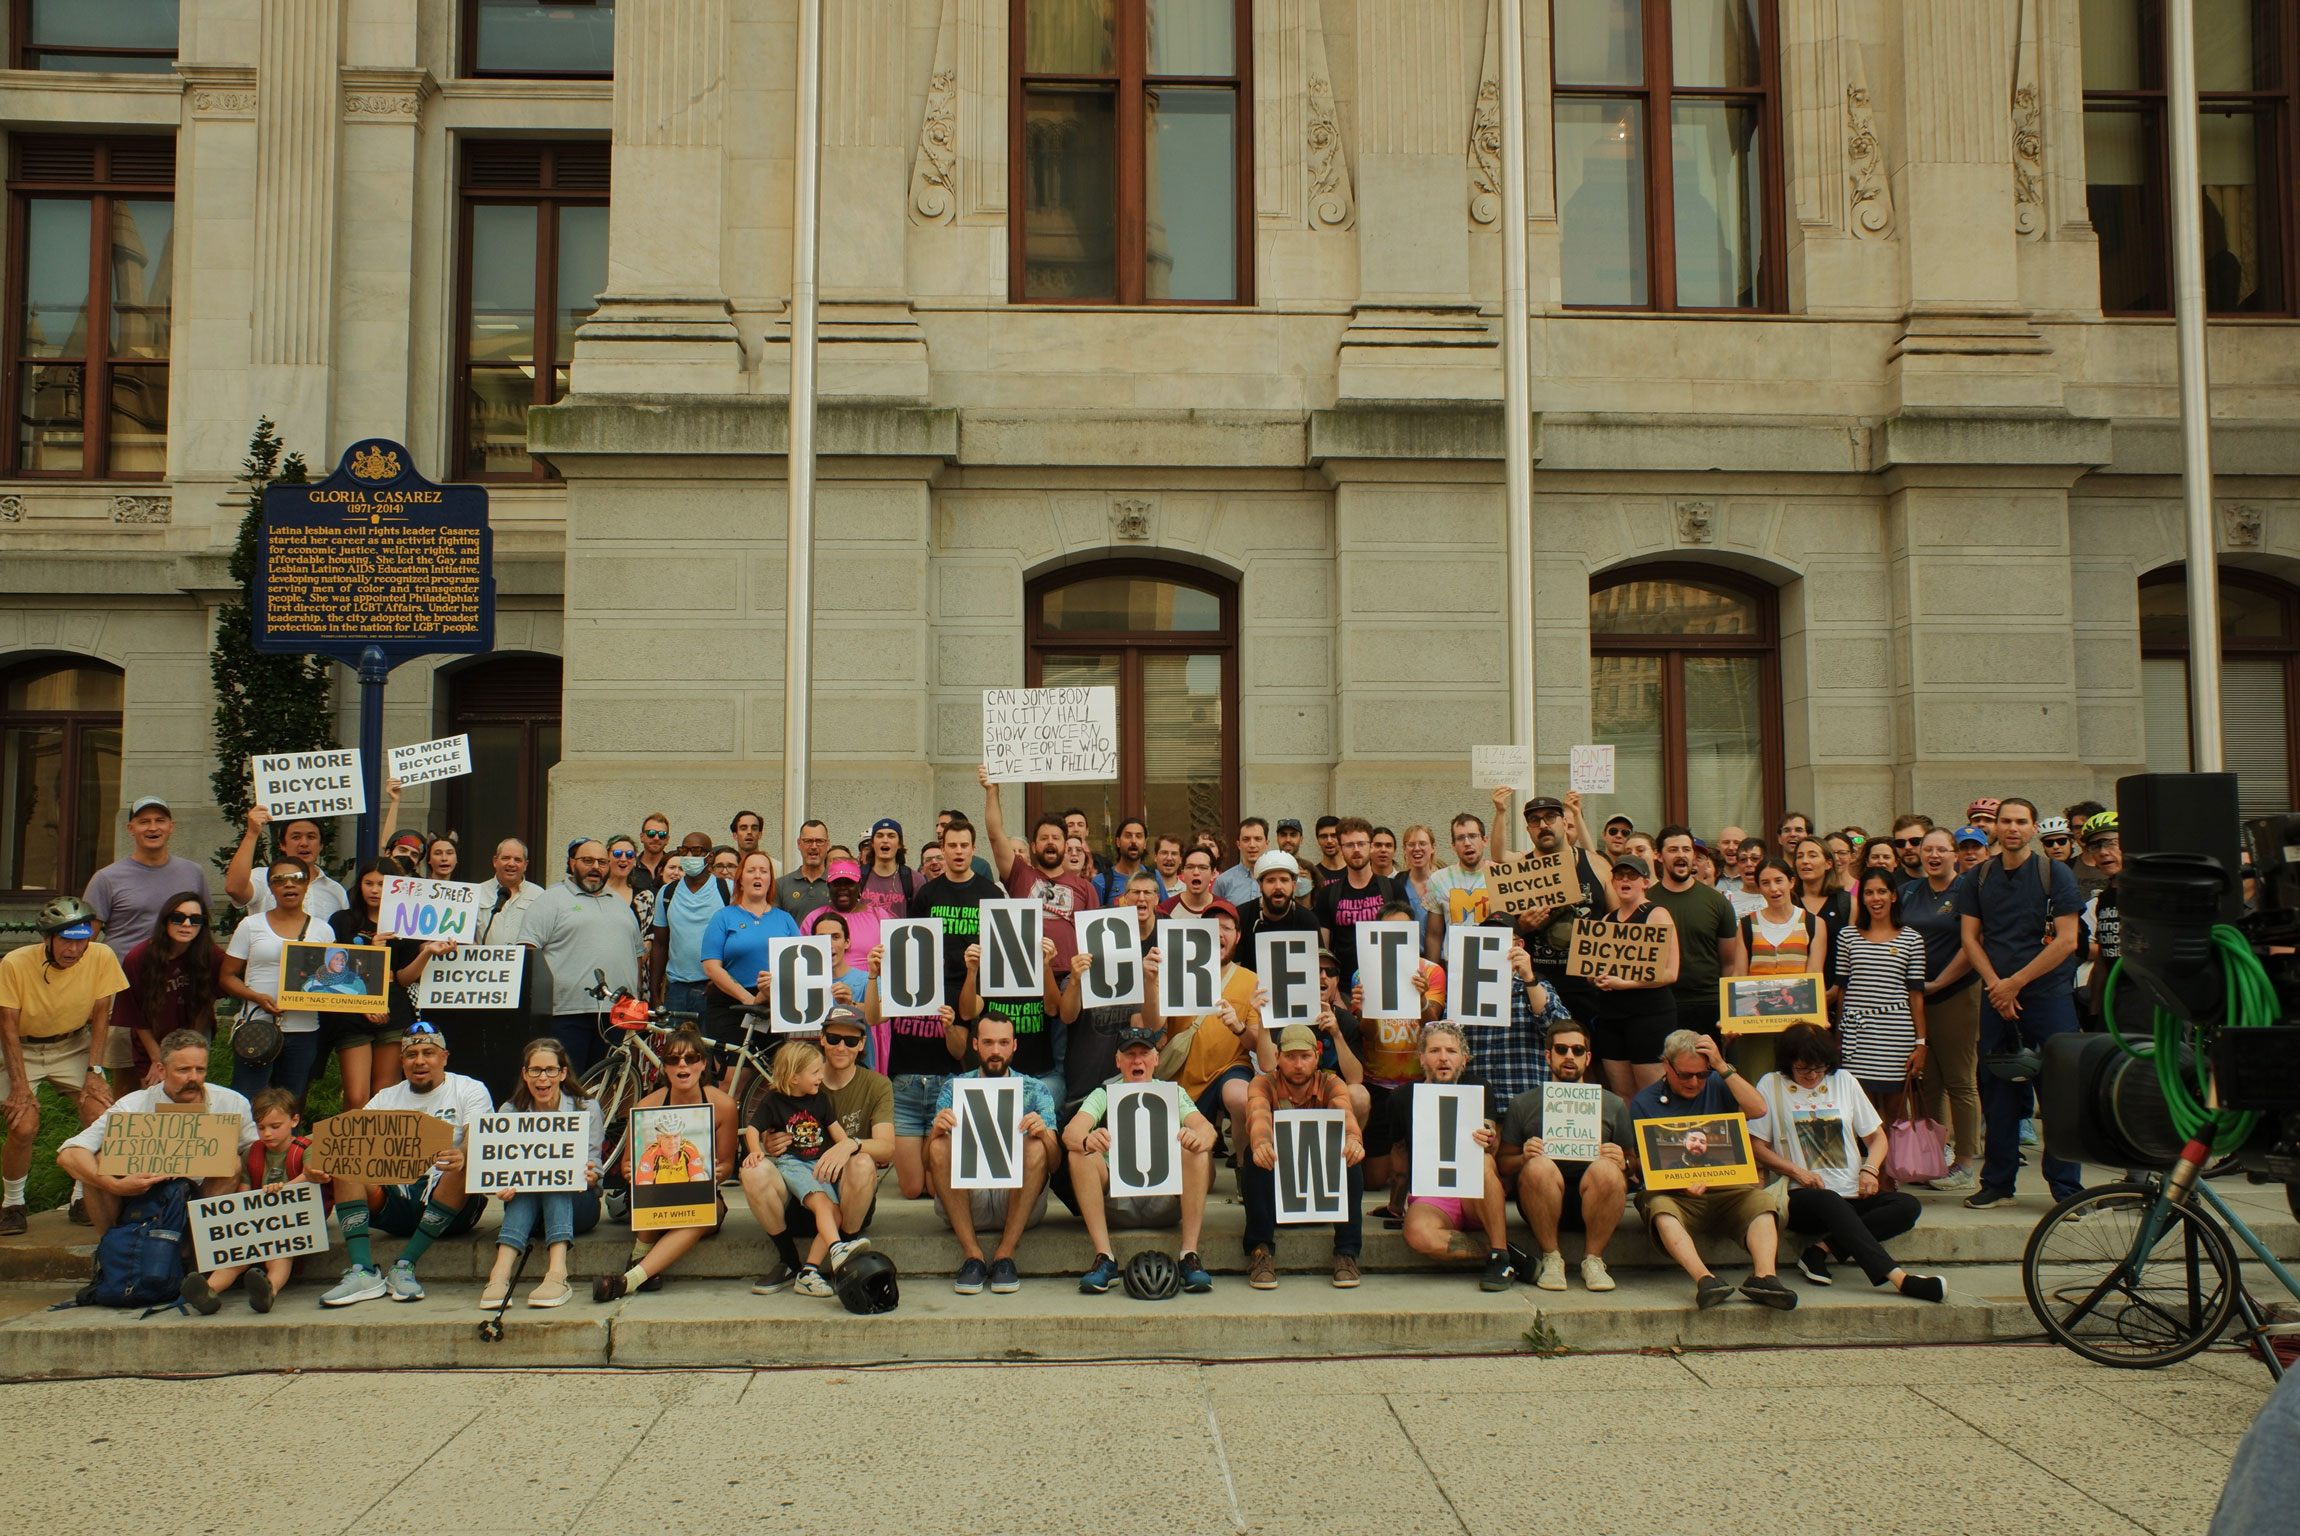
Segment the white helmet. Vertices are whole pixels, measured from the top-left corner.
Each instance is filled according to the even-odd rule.
[[[1257,859],[1252,872],[1257,881],[1270,871],[1282,871],[1297,877],[1300,873],[1300,866],[1294,856],[1282,849],[1271,848]]]

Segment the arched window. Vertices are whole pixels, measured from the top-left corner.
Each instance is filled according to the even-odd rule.
[[[82,891],[95,869],[111,858],[111,823],[119,797],[124,674],[112,667],[75,658],[44,657],[0,671],[0,887],[23,896]]]
[[[1770,589],[1706,567],[1661,566],[1615,573],[1593,584],[1591,604],[1592,740],[1616,746],[1616,794],[1589,807],[1592,825],[1613,814],[1627,814],[1643,830],[1682,821],[1706,838],[1725,826],[1765,828],[1780,805],[1779,688],[1773,598]]]
[[[2282,813],[2300,802],[2293,774],[2300,757],[2293,740],[2295,666],[2300,660],[2300,591],[2249,572],[2225,568],[2219,572],[2222,648],[2221,704],[2224,766],[2239,776],[2240,810],[2247,817]],[[2175,566],[2143,577],[2139,597],[2147,767],[2153,772],[2187,772],[2192,766],[2188,704],[2188,609],[2184,567]]]
[[[549,857],[544,846],[548,801],[548,772],[560,760],[562,664],[558,657],[517,655],[488,660],[449,675],[447,682],[447,734],[470,734],[473,773],[447,781],[447,827],[456,831],[462,850],[458,879],[487,879],[493,850],[504,837],[517,837],[530,848],[530,878],[548,886],[560,876],[562,860]]]
[[[1227,836],[1237,817],[1235,589],[1197,570],[1144,562],[1115,562],[1060,573],[1035,583],[1030,588],[1027,678],[1032,687],[1113,686],[1119,691],[1120,778],[1115,782],[1033,786],[1026,802],[1033,816],[1043,807],[1086,809],[1096,842],[1105,850],[1124,816],[1141,815],[1155,834],[1214,830]]]

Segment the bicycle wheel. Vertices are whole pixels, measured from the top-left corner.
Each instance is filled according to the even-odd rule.
[[[581,1084],[584,1095],[598,1105],[604,1134],[601,1169],[611,1183],[621,1166],[627,1142],[630,1112],[645,1091],[631,1053],[617,1049],[586,1073]]]
[[[749,1074],[739,1106],[738,1126],[756,1125],[767,1092],[771,1091],[772,1085],[768,1078],[759,1072],[754,1071]]]
[[[2054,1340],[2095,1363],[2124,1368],[2156,1368],[2187,1358],[2215,1341],[2228,1323],[2239,1282],[2237,1264],[2227,1236],[2209,1215],[2191,1206],[2166,1206],[2159,1230],[2145,1253],[2139,1251],[2142,1225],[2157,1198],[2152,1187],[2119,1182],[2080,1192],[2055,1206],[2032,1233],[2023,1256],[2023,1284],[2032,1312]]]

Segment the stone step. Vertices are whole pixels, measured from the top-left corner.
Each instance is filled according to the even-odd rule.
[[[235,1294],[216,1317],[45,1307],[65,1294],[64,1286],[0,1285],[0,1379],[295,1370],[860,1365],[884,1362],[1159,1359],[1224,1360],[1393,1354],[1514,1354],[1538,1345],[1584,1350],[1985,1342],[2034,1336],[2014,1266],[1974,1265],[1951,1270],[1949,1300],[1935,1305],[1843,1281],[1824,1290],[1791,1276],[1800,1306],[1779,1314],[1741,1298],[1698,1312],[1682,1274],[1625,1273],[1616,1292],[1481,1291],[1468,1275],[1371,1274],[1356,1290],[1336,1290],[1321,1276],[1289,1276],[1267,1293],[1224,1278],[1211,1294],[1137,1303],[1119,1291],[1088,1297],[1064,1280],[1030,1280],[1014,1295],[957,1296],[941,1276],[906,1276],[898,1311],[869,1318],[794,1292],[759,1298],[735,1280],[676,1278],[662,1290],[598,1306],[583,1295],[560,1309],[511,1308],[499,1342],[483,1342],[475,1282],[431,1281],[424,1302],[320,1309],[317,1282],[291,1284],[270,1315],[254,1315]],[[1746,1263],[1722,1271],[1737,1283]]]
[[[1896,1257],[1919,1271],[1960,1264],[2018,1264],[2032,1228],[2052,1204],[2041,1187],[2025,1191],[2015,1203],[1985,1211],[1964,1210],[1960,1196],[1915,1189],[1925,1211],[1917,1227],[1890,1245]],[[954,1273],[962,1257],[931,1202],[903,1200],[888,1176],[868,1236],[907,1276]],[[91,1270],[93,1235],[55,1211],[33,1217],[27,1234],[0,1240],[0,1282],[83,1281]],[[771,1266],[774,1251],[737,1192],[730,1189],[731,1209],[725,1229],[681,1261],[677,1273],[692,1278],[748,1278]],[[1083,1225],[1058,1200],[1050,1200],[1045,1221],[1026,1236],[1015,1257],[1025,1275],[1078,1275],[1093,1261]],[[2280,1258],[2300,1260],[2300,1225],[2290,1214],[2280,1185],[2251,1186],[2232,1178],[2214,1184]],[[500,1208],[492,1204],[474,1233],[434,1244],[421,1267],[427,1281],[485,1277],[493,1263]],[[1206,1216],[1201,1258],[1216,1274],[1243,1273],[1243,1213],[1223,1176]],[[1370,1273],[1425,1270],[1437,1267],[1407,1247],[1401,1233],[1383,1228],[1378,1198],[1368,1200],[1361,1265]],[[629,1265],[630,1241],[620,1224],[606,1222],[573,1244],[569,1272],[582,1279]],[[1608,1250],[1608,1265],[1620,1273],[1673,1268],[1632,1210]],[[1323,1231],[1279,1229],[1277,1255],[1281,1271],[1323,1271],[1330,1243]],[[1150,1248],[1175,1250],[1174,1232],[1113,1232],[1117,1258]],[[331,1271],[342,1268],[341,1237],[330,1228],[335,1250],[305,1267]],[[1512,1209],[1509,1239],[1530,1251],[1533,1239]],[[373,1251],[386,1263],[400,1251],[399,1240],[378,1237]],[[1735,1263],[1736,1247],[1703,1245],[1721,1267]],[[1565,1233],[1561,1247],[1577,1263],[1582,1251],[1579,1235]],[[2106,1182],[2112,1174],[2090,1169],[2091,1182]]]

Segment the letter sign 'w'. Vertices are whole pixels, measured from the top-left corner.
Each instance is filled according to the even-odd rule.
[[[1163,1082],[1109,1085],[1107,1122],[1113,1139],[1109,1152],[1110,1194],[1115,1197],[1181,1194],[1182,1187],[1175,1085]]]
[[[952,1188],[1012,1189],[1022,1184],[1022,1134],[1019,1125],[1023,1093],[1020,1081],[1011,1077],[994,1079],[976,1078],[953,1079],[952,1086],[957,1123],[952,1132]]]
[[[1345,1129],[1342,1110],[1314,1110],[1278,1110],[1273,1118],[1277,1188],[1277,1223],[1282,1224],[1332,1223],[1346,1219],[1347,1177],[1343,1148]]]

